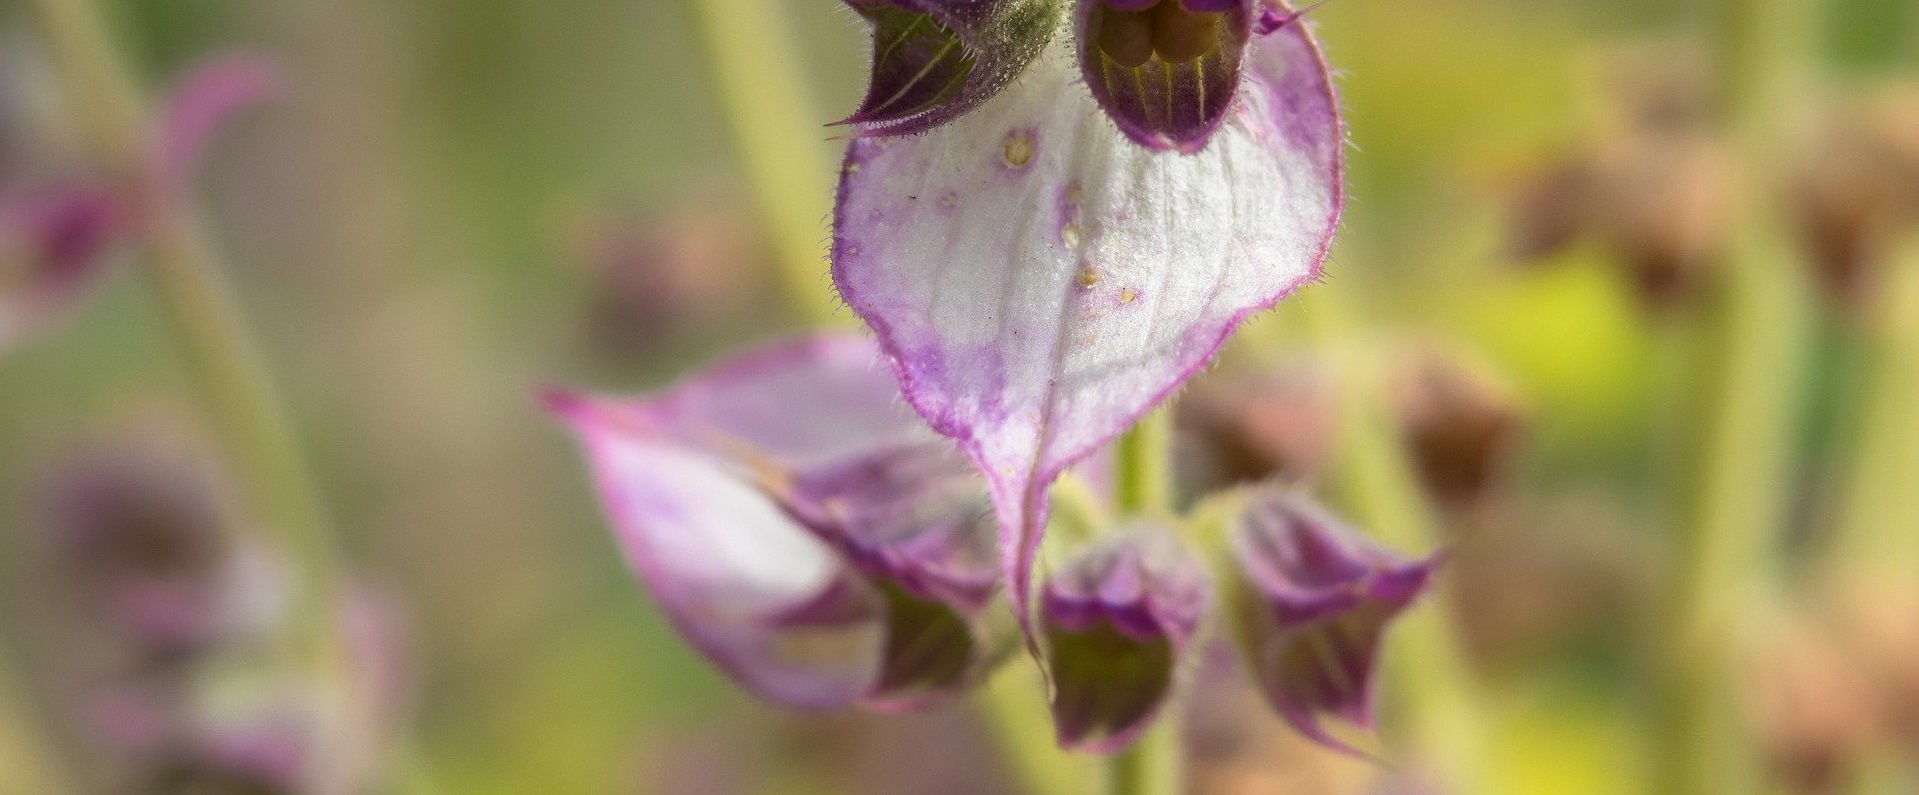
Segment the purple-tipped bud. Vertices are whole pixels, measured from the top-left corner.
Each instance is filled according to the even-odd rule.
[[[1115,751],[1131,743],[1153,720],[1172,688],[1175,670],[1207,607],[1209,587],[1205,572],[1170,528],[1146,525],[1080,554],[1054,573],[1044,586],[1041,601],[1042,620],[1055,687],[1052,706],[1058,739],[1062,747],[1103,753]]]
[[[979,106],[1013,81],[1043,49],[1057,29],[1060,5],[1050,0],[847,0],[847,4],[873,24],[874,42],[870,85],[865,99],[855,113],[840,123],[856,125],[862,135],[902,135],[926,131],[952,120]]]
[[[1243,590],[1236,606],[1238,630],[1253,676],[1281,716],[1305,736],[1330,747],[1351,752],[1351,746],[1332,736],[1322,723],[1328,716],[1369,731],[1374,725],[1375,675],[1382,637],[1388,625],[1426,590],[1439,558],[1408,561],[1372,543],[1299,495],[1275,489],[1256,494],[1242,515],[1231,539]]]
[[[1078,49],[1083,78],[1100,105],[1129,139],[1148,149],[1193,152],[1202,149],[1233,108],[1241,79],[1243,55],[1253,36],[1257,0],[1078,0]]]

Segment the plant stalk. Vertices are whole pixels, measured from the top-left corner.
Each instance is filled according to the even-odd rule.
[[[780,266],[779,273],[791,305],[810,325],[834,325],[848,322],[837,313],[837,300],[829,288],[822,222],[831,209],[833,163],[819,142],[826,136],[813,115],[815,106],[802,79],[805,61],[796,53],[791,34],[793,27],[785,5],[768,0],[691,0],[708,56],[708,66],[763,220],[772,236]]]
[[[1831,567],[1843,572],[1892,577],[1909,576],[1919,558],[1919,488],[1914,488],[1913,473],[1919,473],[1919,413],[1912,409],[1919,401],[1919,235],[1905,242],[1887,264],[1884,288],[1875,292],[1866,317],[1870,364],[1852,443],[1852,460],[1848,462],[1827,559]]]
[[[1704,379],[1698,423],[1697,467],[1685,510],[1664,642],[1654,737],[1654,791],[1666,795],[1696,795],[1755,790],[1753,748],[1735,708],[1733,685],[1751,606],[1764,602],[1793,484],[1795,430],[1811,315],[1807,277],[1780,207],[1773,201],[1793,106],[1810,59],[1809,31],[1815,19],[1808,0],[1727,0],[1721,7],[1721,103],[1744,170],[1727,268],[1704,307],[1706,331],[1698,371]]]

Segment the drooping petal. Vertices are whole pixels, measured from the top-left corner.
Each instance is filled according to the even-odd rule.
[[[868,706],[883,709],[909,708],[967,683],[987,656],[974,620],[997,586],[992,508],[982,479],[951,443],[928,432],[916,443],[881,450],[843,462],[789,474],[772,488],[790,514],[838,551],[882,590],[887,600],[887,643],[880,680],[865,699]]]
[[[740,463],[717,451],[733,444],[790,460],[836,455],[841,445],[856,444],[869,423],[854,413],[884,407],[889,384],[873,382],[872,349],[856,340],[819,338],[754,352],[697,375],[654,398],[627,402],[555,395],[550,406],[571,424],[587,448],[601,496],[629,562],[681,633],[747,690],[772,701],[801,708],[833,708],[857,701],[877,675],[884,614],[883,598],[847,567],[829,547],[787,516]],[[795,417],[797,405],[819,410],[817,416]]]
[[[81,183],[57,186],[16,198],[0,199],[0,350],[64,318],[90,292],[87,288],[98,280],[109,247],[125,232],[128,216],[119,200],[104,187]]]
[[[840,123],[854,125],[861,135],[902,135],[928,131],[970,112],[1009,85],[1043,51],[1058,27],[1061,6],[1051,0],[847,0],[848,4],[873,25],[873,55],[868,93],[858,110]]]
[[[1078,81],[1070,46],[1056,44],[1010,89],[967,116],[921,137],[854,140],[845,161],[835,218],[834,277],[846,301],[879,334],[910,403],[939,431],[956,439],[988,476],[1001,529],[1001,560],[1021,625],[1029,630],[1030,565],[1046,515],[1046,486],[1065,469],[1105,443],[1201,368],[1242,319],[1277,302],[1318,275],[1341,205],[1341,129],[1326,68],[1303,25],[1293,23],[1250,45],[1237,108],[1203,151],[1185,156],[1152,152],[1133,145],[1110,124]]]
[[[1232,538],[1242,596],[1235,600],[1240,640],[1253,676],[1281,716],[1305,736],[1335,749],[1352,750],[1324,728],[1327,716],[1369,731],[1374,726],[1375,675],[1382,636],[1389,624],[1425,591],[1440,558],[1407,561],[1372,543],[1300,496],[1275,488],[1256,493],[1241,516]]]
[[[1086,86],[1122,132],[1137,145],[1156,150],[1199,151],[1232,111],[1240,81],[1244,56],[1255,26],[1258,0],[1078,0],[1077,24],[1079,60]]]
[[[263,59],[247,54],[231,54],[212,58],[194,67],[178,84],[171,95],[158,137],[154,161],[158,186],[169,195],[185,188],[216,136],[236,115],[272,97],[277,87],[276,73]]]
[[[1051,700],[1058,738],[1062,747],[1104,753],[1125,748],[1152,722],[1172,689],[1176,668],[1208,605],[1208,586],[1204,570],[1168,527],[1144,526],[1084,552],[1053,574],[1044,587],[1041,610],[1055,685]]]
[[[991,552],[965,553],[965,526],[990,539],[976,504],[953,499],[966,485],[940,479],[939,450],[947,446],[903,406],[873,342],[854,337],[819,336],[742,355],[646,400],[617,401],[557,395],[549,402],[585,439],[603,496],[631,563],[683,633],[750,691],[776,702],[801,707],[829,707],[861,702],[881,708],[908,706],[963,681],[979,650],[967,612],[992,591]],[[975,475],[957,468],[976,495],[982,489]]]

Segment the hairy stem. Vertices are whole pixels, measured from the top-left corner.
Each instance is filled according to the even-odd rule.
[[[833,165],[820,141],[826,136],[812,114],[815,107],[801,78],[805,61],[796,53],[790,34],[793,27],[785,6],[768,0],[691,0],[708,56],[708,67],[765,225],[772,234],[789,303],[811,324],[845,322],[836,317],[836,300],[828,287],[822,222],[831,208]]]

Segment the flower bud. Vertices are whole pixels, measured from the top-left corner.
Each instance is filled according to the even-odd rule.
[[[1058,4],[1049,0],[847,0],[848,5],[872,24],[874,37],[870,87],[859,109],[839,123],[856,125],[862,135],[900,135],[923,132],[957,118],[991,98],[1020,75],[1050,40],[1058,24]]]
[[[1171,528],[1146,525],[1082,553],[1057,571],[1045,585],[1040,604],[1055,688],[1052,703],[1059,743],[1065,748],[1107,752],[1124,748],[1150,724],[1170,692],[1176,668],[1208,605],[1208,585],[1204,570],[1183,546]]]
[[[1253,35],[1256,4],[1251,0],[1078,0],[1079,58],[1084,80],[1101,106],[1130,140],[1148,149],[1193,152],[1203,148],[1235,104],[1244,53]]]
[[[1241,516],[1231,538],[1238,571],[1235,617],[1244,653],[1255,680],[1283,718],[1305,736],[1334,749],[1353,750],[1327,731],[1322,721],[1329,716],[1369,731],[1373,727],[1377,660],[1386,626],[1426,590],[1438,558],[1405,561],[1356,533],[1301,496],[1275,489],[1256,494]]]

